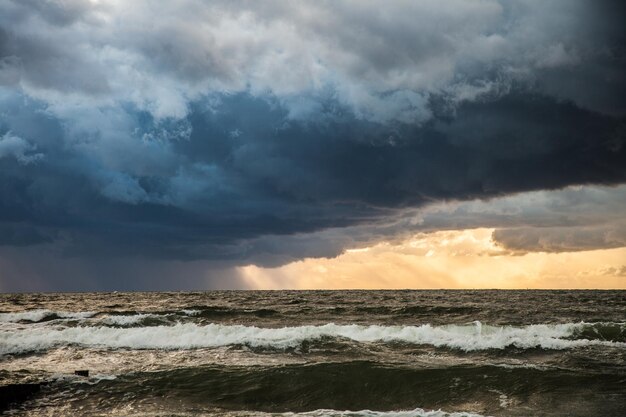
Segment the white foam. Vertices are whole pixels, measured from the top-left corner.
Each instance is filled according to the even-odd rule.
[[[8,313],[0,313],[0,322],[16,322],[25,321],[38,322],[46,318],[54,315],[63,319],[82,319],[91,317],[97,313],[93,312],[75,312],[55,311],[44,309],[40,309],[38,310],[29,310],[20,312]]]
[[[182,312],[182,313],[189,316],[196,316],[200,314],[202,312],[199,310],[188,309],[184,309],[180,311]]]
[[[436,326],[427,325],[415,326],[343,325],[329,324],[317,326],[307,326],[276,328],[260,328],[252,326],[211,324],[202,326],[190,323],[178,323],[170,326],[136,327],[132,328],[88,327],[51,328],[44,330],[40,328],[0,331],[0,354],[14,353],[41,350],[62,345],[74,344],[91,347],[145,349],[187,349],[245,344],[255,347],[287,348],[296,347],[306,340],[314,340],[326,337],[338,337],[360,342],[398,342],[446,347],[469,351],[492,349],[502,349],[508,346],[523,348],[565,349],[591,345],[626,347],[626,343],[601,340],[567,339],[589,324],[582,323],[530,325],[521,327],[484,325],[480,324]]]
[[[135,314],[133,315],[115,315],[109,316],[103,319],[102,322],[109,325],[128,326],[136,324],[147,318],[154,317],[158,316],[151,314]]]
[[[300,416],[307,417],[484,417],[478,414],[467,412],[452,412],[450,413],[439,410],[427,411],[417,407],[416,409],[403,411],[374,411],[370,410],[352,411],[344,411],[329,409],[322,409],[306,412],[297,413],[289,412],[277,414],[260,413],[256,412],[254,414],[246,412],[238,412],[225,415],[250,416],[273,416],[296,417]]]

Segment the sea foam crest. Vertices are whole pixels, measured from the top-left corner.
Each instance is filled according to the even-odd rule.
[[[187,349],[245,344],[254,347],[266,347],[282,349],[299,346],[303,341],[325,338],[342,338],[360,342],[398,342],[446,347],[469,351],[504,348],[510,346],[521,348],[565,349],[591,345],[626,347],[626,343],[594,339],[572,339],[583,329],[594,324],[581,323],[528,325],[522,327],[485,325],[478,322],[469,325],[419,326],[342,325],[333,324],[276,328],[261,328],[252,326],[211,324],[202,326],[191,323],[180,323],[170,326],[136,327],[131,328],[85,327],[50,328],[44,331],[40,328],[0,331],[0,354],[34,351],[70,344],[93,347],[144,349]]]
[[[82,319],[89,318],[95,315],[95,312],[76,312],[54,311],[46,309],[40,309],[36,310],[29,310],[20,312],[4,313],[0,313],[0,322],[11,322],[13,323],[22,321],[39,322],[45,319]]]
[[[413,410],[399,411],[373,411],[369,410],[353,411],[343,411],[328,409],[322,409],[306,412],[297,413],[291,412],[277,414],[255,413],[254,416],[265,416],[304,417],[484,417],[478,414],[466,412],[453,412],[449,413],[439,410],[427,411],[421,408],[417,408]],[[237,413],[238,415],[248,416],[253,414],[243,414]]]
[[[157,315],[151,314],[134,314],[132,315],[113,315],[105,317],[102,321],[103,323],[111,325],[126,326],[133,325],[137,324],[146,319],[158,317]]]

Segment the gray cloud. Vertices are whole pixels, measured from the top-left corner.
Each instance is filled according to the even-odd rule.
[[[23,139],[14,135],[10,132],[6,133],[0,137],[0,158],[7,157],[13,157],[21,164],[29,164],[35,162],[43,157],[43,154],[35,152],[36,147]]]
[[[494,239],[508,249],[527,252],[534,251],[556,252],[590,250],[602,248],[614,248],[626,246],[626,222],[617,224],[594,226],[536,228],[517,228],[498,230],[494,233]]]
[[[81,103],[101,104],[104,99],[129,101],[157,116],[185,116],[187,100],[207,91],[251,91],[256,94],[268,92],[287,100],[304,92],[316,97],[328,90],[360,117],[375,121],[423,121],[431,116],[425,104],[430,94],[447,94],[451,103],[505,91],[512,81],[535,82],[567,99],[609,110],[623,109],[608,93],[610,86],[624,89],[623,56],[618,22],[611,21],[623,11],[609,2],[519,0],[512,2],[489,0],[472,2],[398,1],[384,6],[374,1],[310,2],[210,2],[184,0],[155,7],[146,1],[95,4],[78,0],[70,2],[3,2],[1,47],[5,73],[20,74],[18,84],[33,96],[59,104],[71,96]],[[571,85],[584,77],[594,88]]]
[[[555,252],[606,249],[626,246],[626,222],[623,214],[626,209],[626,187],[622,186],[616,187],[572,187],[557,191],[543,191],[510,196],[486,202],[479,201],[465,202],[430,207],[418,214],[418,228],[433,230],[444,228],[492,227],[497,229],[493,235],[494,240],[505,248],[519,252],[529,252],[536,251]]]
[[[267,255],[273,253],[283,256],[274,258],[268,265],[273,265],[288,262],[300,257],[336,257],[346,249],[370,246],[382,240],[399,243],[417,233],[476,228],[495,228],[493,238],[497,243],[510,250],[521,253],[537,251],[553,252],[607,249],[626,246],[626,224],[623,213],[626,209],[626,186],[622,185],[615,187],[576,186],[554,191],[537,191],[510,195],[493,199],[479,199],[467,201],[449,201],[432,204],[416,209],[401,209],[389,214],[382,221],[338,229],[330,229],[302,236],[276,238],[266,237],[257,240],[256,252],[265,254],[264,260],[273,259]],[[295,257],[285,259],[286,251],[275,250],[283,245],[291,248]]]
[[[0,229],[5,263],[15,271],[22,252],[47,261],[31,268],[33,287],[44,286],[43,270],[60,277],[72,270],[93,278],[84,288],[120,283],[156,259],[164,259],[162,287],[186,261],[195,277],[202,268],[220,270],[249,261],[272,266],[307,256],[334,256],[346,248],[394,238],[416,230],[487,226],[499,228],[495,239],[517,250],[570,250],[621,245],[623,238],[595,214],[601,212],[618,226],[624,201],[606,211],[601,201],[613,201],[609,191],[596,201],[592,191],[557,193],[535,205],[511,206],[511,195],[536,190],[554,190],[578,184],[617,185],[626,181],[626,153],[623,6],[614,1],[399,1],[384,5],[375,1],[302,2],[202,1],[154,2],[12,1],[0,2]],[[111,261],[121,272],[125,259],[135,265],[125,273],[98,273],[96,267]],[[419,223],[407,214],[421,209]],[[488,203],[454,203],[489,199]],[[69,266],[47,267],[55,261]],[[59,278],[59,287],[72,286]],[[447,209],[436,212],[442,201]]]

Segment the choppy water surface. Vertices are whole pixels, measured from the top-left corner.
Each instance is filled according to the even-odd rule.
[[[0,389],[0,405],[8,415],[25,416],[67,415],[104,416],[195,416],[218,415],[458,417],[486,416],[622,416],[626,407],[626,292],[620,291],[242,291],[175,293],[0,294]],[[11,386],[41,383],[22,399],[14,395]],[[90,371],[89,377],[74,376],[75,369]]]

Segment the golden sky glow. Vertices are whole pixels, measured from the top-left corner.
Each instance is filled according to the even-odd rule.
[[[349,250],[334,259],[306,259],[275,268],[264,268],[253,265],[237,268],[241,277],[251,288],[264,289],[351,289],[414,288],[418,289],[447,288],[626,288],[626,248],[607,249],[573,252],[548,253],[542,252],[513,253],[496,244],[492,238],[493,229],[484,228],[418,234],[400,243],[382,242],[371,247]]]

